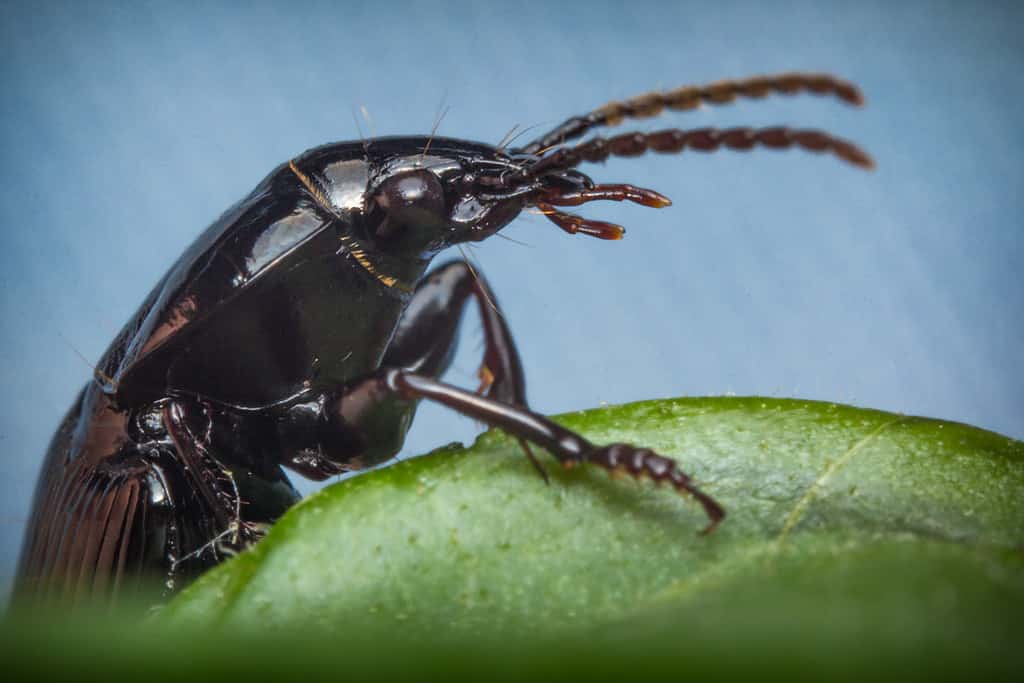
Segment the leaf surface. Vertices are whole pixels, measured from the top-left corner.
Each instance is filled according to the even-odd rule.
[[[704,398],[644,402],[561,416],[558,420],[596,443],[631,441],[672,457],[729,511],[726,521],[710,536],[698,536],[706,521],[697,503],[647,482],[613,479],[592,466],[564,472],[548,460],[552,485],[545,486],[509,436],[487,432],[470,449],[451,447],[332,485],[292,509],[257,547],[210,572],[176,599],[163,613],[170,621],[286,631],[307,623],[322,633],[387,633],[406,642],[450,638],[456,643],[561,640],[682,653],[688,639],[737,638],[749,645],[807,648],[807,654],[853,656],[868,645],[901,653],[952,642],[965,653],[972,647],[998,651],[1019,636],[1015,625],[1024,597],[1024,443],[968,426],[825,403],[759,398]]]

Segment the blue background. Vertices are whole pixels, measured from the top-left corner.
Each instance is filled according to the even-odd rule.
[[[618,160],[588,169],[598,181],[633,183],[663,191],[676,205],[662,211],[606,203],[587,206],[587,216],[624,223],[630,232],[619,244],[569,237],[538,216],[524,216],[505,232],[521,244],[494,238],[472,253],[495,287],[520,344],[534,407],[555,412],[654,397],[735,393],[806,397],[957,420],[1024,438],[1024,379],[1021,208],[1024,101],[1021,3],[864,2],[804,3],[621,3],[380,2],[370,4],[4,3],[0,11],[0,217],[0,387],[0,586],[10,581],[37,471],[50,435],[107,344],[176,255],[220,212],[250,190],[273,166],[318,143],[359,137],[352,111],[365,106],[373,122],[359,121],[366,134],[427,133],[442,106],[450,106],[439,133],[496,143],[514,124],[546,129],[572,114],[655,88],[789,70],[830,71],[860,83],[869,100],[863,111],[808,96],[712,107],[630,126],[637,128],[793,124],[824,128],[863,144],[880,164],[873,175],[806,153],[757,152]],[[477,432],[470,421],[426,405],[402,454],[412,455]],[[474,386],[480,325],[470,315],[451,380]]]

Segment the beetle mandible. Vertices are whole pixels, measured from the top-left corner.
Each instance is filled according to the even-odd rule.
[[[567,232],[619,240],[622,227],[564,212],[559,208],[608,199],[664,208],[671,202],[657,192],[624,184],[598,184],[576,168],[584,162],[692,150],[801,147],[871,169],[871,159],[853,144],[819,131],[783,128],[673,129],[572,142],[597,128],[675,110],[781,93],[831,94],[852,105],[863,103],[856,86],[823,74],[785,74],[649,93],[572,118],[524,146],[513,148],[435,136],[379,138],[319,146],[281,165],[202,233],[163,277],[110,346],[53,438],[45,460],[20,562],[17,592],[23,596],[102,598],[157,577],[168,593],[222,558],[257,541],[264,529],[299,499],[283,468],[317,480],[387,461],[399,451],[420,399],[435,401],[515,436],[546,480],[529,444],[544,448],[567,468],[583,462],[667,483],[701,503],[713,530],[726,513],[668,458],[630,444],[597,445],[528,409],[521,360],[493,292],[466,262],[452,262],[427,272],[432,258],[448,246],[491,237],[531,206]],[[462,311],[471,299],[479,304],[485,339],[478,391],[466,391],[438,380],[450,364]]]

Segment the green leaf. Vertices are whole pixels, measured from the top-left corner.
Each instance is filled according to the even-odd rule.
[[[752,645],[759,640],[819,653],[850,648],[865,655],[862,643],[896,653],[938,645],[998,652],[1020,636],[1014,625],[1024,603],[1024,443],[964,425],[815,402],[752,398],[711,398],[646,402],[562,416],[559,421],[597,443],[620,441],[642,444],[675,458],[729,513],[714,535],[697,536],[706,521],[698,504],[649,483],[612,479],[595,467],[553,472],[551,486],[544,486],[513,440],[499,433],[485,433],[471,449],[452,447],[333,485],[292,509],[256,548],[211,572],[176,599],[164,613],[165,619],[286,631],[300,622],[333,632],[386,632],[404,641],[445,637],[502,642],[510,637],[587,639],[620,644],[625,639],[670,652],[695,630]]]
[[[567,677],[622,681],[636,676],[671,679],[810,674],[816,677],[1020,675],[1022,668],[1020,614],[1024,613],[1024,443],[965,425],[816,402],[752,398],[697,398],[646,402],[561,416],[557,420],[597,443],[634,442],[672,457],[727,509],[728,517],[713,535],[698,536],[707,521],[696,502],[648,482],[612,479],[595,467],[563,471],[547,458],[552,484],[546,487],[510,437],[488,432],[470,449],[451,447],[332,485],[291,509],[256,547],[206,574],[154,617],[146,630],[101,639],[121,644],[120,663],[151,678],[219,675],[254,676],[302,670],[304,676],[508,679]],[[89,663],[106,646],[89,646]]]

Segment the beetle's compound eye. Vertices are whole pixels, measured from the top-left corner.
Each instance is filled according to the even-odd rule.
[[[377,205],[383,211],[383,216],[375,231],[376,237],[385,242],[397,240],[404,241],[408,238],[417,239],[412,235],[405,234],[412,232],[420,233],[444,224],[446,217],[446,207],[444,190],[440,180],[433,172],[426,170],[417,170],[397,174],[384,180],[377,189],[374,199]]]

